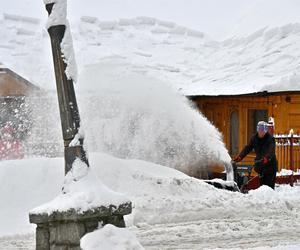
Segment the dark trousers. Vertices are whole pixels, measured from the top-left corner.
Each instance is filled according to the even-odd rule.
[[[265,185],[266,185],[272,188],[273,189],[275,189],[276,172],[277,171],[267,171],[269,172],[265,172],[260,175],[259,176],[260,186]]]

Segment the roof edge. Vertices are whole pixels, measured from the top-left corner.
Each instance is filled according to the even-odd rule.
[[[289,94],[300,94],[300,90],[298,91],[277,91],[271,92],[265,91],[257,92],[242,94],[223,95],[184,95],[190,99],[192,99],[200,97],[207,97],[205,98],[212,97],[220,97],[224,98],[241,97],[252,97],[250,96],[257,97],[263,97],[280,95]]]

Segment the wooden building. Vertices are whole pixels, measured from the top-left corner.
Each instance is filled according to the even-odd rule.
[[[8,97],[25,96],[32,92],[33,91],[38,89],[37,87],[24,78],[19,75],[13,71],[0,65],[0,95],[3,99],[3,97]]]
[[[38,90],[38,88],[22,77],[11,70],[0,65],[0,159],[13,159],[22,157],[23,153],[22,142],[26,137],[31,126],[30,109],[25,101],[25,97]]]
[[[223,136],[224,142],[231,156],[237,155],[248,142],[250,138],[256,131],[256,125],[258,121],[263,120],[267,122],[270,117],[274,118],[275,128],[275,134],[288,134],[292,128],[295,133],[300,132],[300,91],[269,92],[265,91],[263,92],[236,95],[202,96],[189,96],[190,99],[193,100],[203,114],[219,129]],[[245,160],[250,162],[254,157],[254,153],[248,156]],[[281,168],[285,168],[285,166],[278,166]]]

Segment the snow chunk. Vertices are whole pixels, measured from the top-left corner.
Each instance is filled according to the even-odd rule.
[[[126,228],[118,228],[110,224],[107,224],[102,228],[95,231],[87,234],[81,239],[80,246],[83,250],[101,250],[105,249],[114,250],[140,250],[144,249],[137,239],[135,235]]]
[[[34,24],[38,24],[40,23],[40,19],[29,17],[22,16],[9,14],[4,13],[3,16],[3,17],[5,20],[9,20],[13,21],[29,23]]]
[[[61,25],[66,25],[67,23],[67,18],[66,20],[67,12],[67,0],[44,0],[45,5],[46,4],[49,4],[54,3],[53,8],[50,15],[49,15],[46,27],[47,27],[47,29],[52,26]]]
[[[81,146],[80,145],[80,140],[83,139],[84,139],[84,129],[83,131],[82,127],[80,127],[77,134],[75,136],[73,140],[69,143],[69,147]]]
[[[87,16],[83,16],[79,19],[83,22],[90,23],[96,23],[98,20],[98,18],[96,17]]]
[[[136,18],[139,24],[150,25],[155,25],[157,21],[155,18],[141,16]]]
[[[112,30],[116,28],[117,26],[117,21],[99,21],[99,24],[98,24],[101,29],[106,30]]]
[[[67,66],[65,72],[69,80],[71,79],[75,82],[77,82],[77,65],[75,59],[75,54],[73,48],[73,43],[71,34],[69,24],[70,23],[66,22],[66,28],[64,36],[61,44],[61,48],[63,55],[64,60]]]

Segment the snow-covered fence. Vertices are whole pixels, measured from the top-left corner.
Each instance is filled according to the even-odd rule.
[[[300,171],[300,134],[293,134],[293,132],[289,133],[291,134],[278,134],[274,135],[276,142],[276,153],[278,161],[278,172],[281,172],[282,169],[290,170],[293,172],[298,172],[299,169]]]

